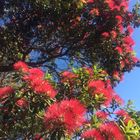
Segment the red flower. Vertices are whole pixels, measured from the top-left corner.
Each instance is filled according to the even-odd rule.
[[[122,48],[119,46],[118,46],[115,48],[116,52],[117,50],[119,54],[122,54],[123,52]]]
[[[44,74],[44,73],[41,69],[37,68],[31,68],[29,71],[30,75],[38,77],[43,78]]]
[[[124,100],[118,95],[116,94],[115,93],[113,97],[114,99],[118,104],[123,105],[124,104]]]
[[[28,105],[28,103],[26,99],[23,98],[19,99],[16,103],[16,105],[22,108],[26,108]]]
[[[118,110],[115,112],[113,113],[115,114],[122,117],[126,117],[125,118],[129,116],[127,112],[125,110],[121,109],[122,110]]]
[[[96,94],[103,94],[103,95],[105,99],[103,103],[105,106],[108,106],[112,100],[112,96],[114,92],[111,86],[107,85],[109,86],[105,87],[105,83],[101,80],[98,80],[94,81],[90,81],[88,85],[89,91],[90,93],[91,91],[93,96]]]
[[[104,38],[108,38],[110,36],[108,32],[104,32],[101,34]]]
[[[113,74],[113,78],[119,81],[120,81],[120,76],[118,71],[114,71]]]
[[[94,81],[90,81],[88,84],[88,86],[89,88],[102,89],[105,87],[105,83],[101,80],[92,80]]]
[[[82,3],[87,3],[87,0],[81,0]]]
[[[125,140],[124,136],[122,132],[117,125],[113,122],[107,122],[109,123],[105,123],[100,126],[100,130],[103,135],[104,133],[104,136],[109,140],[113,140],[111,139],[118,140]]]
[[[72,72],[68,71],[63,71],[65,72],[61,73],[61,78],[62,76],[61,82],[63,83],[67,82],[70,86],[70,90],[71,94],[73,90],[74,81],[78,76]]]
[[[87,67],[83,67],[84,70],[91,76],[93,76],[94,73],[92,68]]]
[[[97,111],[96,114],[97,117],[101,119],[105,119],[109,116],[108,115],[106,112],[102,111]]]
[[[118,116],[122,117],[126,125],[130,120],[133,122],[134,122],[127,112],[125,110],[121,109],[122,110],[118,110],[115,112],[113,113],[116,114]]]
[[[114,30],[110,32],[112,38],[115,39],[117,36],[116,30],[115,32]]]
[[[55,89],[54,91],[54,89],[47,80],[42,81],[38,80],[35,81],[37,82],[33,81],[32,80],[31,86],[32,84],[32,87],[34,90],[35,91],[38,93],[46,93],[49,97],[54,98],[56,96],[57,92]]]
[[[128,25],[127,30],[130,35],[133,33],[133,28],[130,26],[129,27]]]
[[[29,68],[28,68],[27,64],[21,61],[18,61],[18,62],[14,64],[14,69],[18,71],[20,70],[25,73],[28,72]]]
[[[8,86],[6,87],[4,87],[0,88],[0,98],[6,97],[8,95],[14,92],[14,89],[12,87]]]
[[[119,27],[118,28],[120,32],[123,32],[124,28],[121,24],[117,26]]]
[[[83,124],[85,120],[84,117],[84,115],[86,111],[84,107],[78,100],[72,99],[70,100],[64,100],[59,103],[55,103],[49,107],[46,111],[45,116],[45,121],[46,127],[52,131],[53,130],[62,128],[68,132],[69,133],[73,132]]]
[[[32,139],[35,140],[44,140],[43,137],[42,139],[40,134],[36,134],[34,138]]]
[[[95,1],[93,0],[88,0],[87,3],[93,3]]]
[[[35,92],[41,94],[39,93],[47,94],[49,97],[54,98],[56,96],[57,92],[52,86],[49,82],[49,81],[44,79],[44,73],[41,69],[37,68],[33,68],[31,69],[30,69],[28,74],[23,77],[24,80],[27,81]]]
[[[37,79],[41,79],[41,81],[44,77],[44,74],[42,70],[38,68],[33,68],[29,69],[29,70],[28,74],[23,77],[23,79],[27,81],[31,81]]]
[[[88,130],[82,133],[81,137],[85,139],[92,139],[95,140],[93,139],[100,140],[105,140],[103,136],[101,135],[100,131],[99,131],[95,129],[90,129],[92,130]]]
[[[94,9],[91,9],[89,13],[90,15],[94,15],[98,16],[99,14],[99,10],[96,8],[92,8]]]
[[[139,61],[137,57],[133,56],[131,57],[133,58],[131,58],[134,63],[137,63]]]
[[[111,0],[105,0],[105,4],[106,2],[111,10],[112,9],[114,8],[114,2]]]
[[[120,16],[118,15],[115,17],[119,25],[120,24],[121,24],[123,20],[124,19]]]
[[[129,46],[133,46],[135,43],[133,39],[129,36],[126,36],[123,40],[125,44],[127,44]]]
[[[104,89],[105,91],[105,83],[101,80],[92,80],[94,81],[90,81],[88,84],[88,87],[92,92],[93,95],[97,93],[102,93],[103,91]]]
[[[132,53],[133,51],[132,47],[128,44],[124,44],[126,54],[127,53]]]
[[[111,10],[115,10],[120,11],[123,7],[124,13],[127,9],[128,11],[128,1],[126,0],[120,0],[122,1],[116,0],[105,0],[105,4],[106,2]]]
[[[78,77],[73,73],[68,71],[64,71],[61,75],[63,78],[68,79],[72,79]]]
[[[123,69],[125,67],[125,63],[124,60],[121,60],[120,63],[121,68]]]
[[[101,90],[103,91],[100,91],[103,95],[105,99],[104,100],[103,105],[105,106],[109,106],[110,102],[111,104],[112,98],[112,94],[113,90],[108,88],[105,89]]]

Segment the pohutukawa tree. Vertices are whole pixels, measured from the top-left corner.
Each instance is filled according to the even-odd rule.
[[[139,27],[140,23],[139,4],[137,4],[132,11],[129,11],[129,0],[37,0],[19,0],[13,1],[3,0],[0,4],[0,81],[1,85],[0,90],[0,139],[6,139],[59,140],[83,139],[84,140],[138,140],[140,137],[140,115],[130,108],[130,103],[124,109],[123,101],[113,89],[123,78],[123,74],[132,70],[134,66],[139,65],[139,60],[136,58],[133,47],[135,43],[131,36],[133,32],[133,27]]]

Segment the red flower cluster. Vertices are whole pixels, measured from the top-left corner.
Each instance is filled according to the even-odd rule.
[[[87,3],[93,3],[95,1],[93,0],[87,0]]]
[[[93,97],[95,94],[103,94],[103,95],[105,99],[104,103],[102,103],[106,106],[107,106],[111,103],[114,92],[115,93],[111,86],[108,85],[107,87],[104,82],[101,80],[98,80],[94,81],[90,81],[88,85],[89,91],[92,92]]]
[[[114,113],[119,116],[126,117],[128,116],[128,114],[125,110],[121,109],[122,110],[118,110]]]
[[[99,131],[95,129],[90,129],[92,130],[88,130],[82,133],[81,137],[85,139],[92,139],[95,140],[93,139],[100,140],[106,140],[104,138]]]
[[[119,105],[123,105],[124,104],[124,100],[117,94],[114,94],[113,98],[117,104],[118,103]]]
[[[105,39],[106,38],[110,37],[109,33],[107,32],[103,32],[102,35]]]
[[[127,30],[130,35],[132,35],[133,31],[133,29],[130,25],[129,27],[128,25]]]
[[[98,16],[99,14],[99,10],[96,8],[94,8],[90,10],[89,14],[92,15]]]
[[[128,0],[105,0],[105,4],[106,2],[111,10],[115,10],[120,11],[122,8],[124,11],[128,10]]]
[[[89,74],[91,78],[94,74],[93,69],[89,67],[85,67],[87,66],[83,67],[83,70],[85,70],[85,72]]]
[[[96,114],[97,117],[104,120],[105,119],[109,116],[108,115],[106,112],[102,111],[97,111]]]
[[[75,74],[69,71],[64,71],[61,75],[63,79],[63,83],[65,81],[70,81],[78,76],[75,75]]]
[[[28,105],[28,103],[26,99],[24,98],[20,98],[22,99],[17,100],[16,105],[22,108],[26,108]]]
[[[120,81],[121,77],[120,79],[120,75],[118,71],[114,71],[113,74],[113,78],[119,81]]]
[[[69,133],[74,132],[74,130],[75,130],[81,126],[84,122],[85,121],[84,116],[86,112],[85,108],[84,107],[79,101],[75,99],[70,99],[72,100],[64,100],[59,103],[55,103],[49,107],[46,111],[45,116],[45,120],[46,128],[47,128],[52,131],[53,130],[59,128],[59,129],[63,128],[65,130]]]
[[[110,34],[112,38],[113,39],[114,39],[118,36],[117,35],[116,31],[112,30],[110,33]]]
[[[6,87],[4,87],[0,88],[0,98],[6,97],[8,95],[14,92],[14,89],[12,87],[8,86]]]
[[[125,123],[127,124],[131,119],[132,121],[132,119],[129,115],[125,110],[121,109],[122,110],[118,110],[115,112],[113,113],[116,114],[118,116],[122,117],[123,118]]]
[[[34,138],[32,139],[35,140],[44,140],[41,136],[40,134],[36,134]]]
[[[113,40],[114,39],[117,37],[117,32],[114,30],[113,30],[109,32],[104,32],[100,35],[102,35],[102,37],[106,38],[110,38],[110,36]]]
[[[123,20],[121,16],[119,15],[118,15],[115,17],[119,25],[121,24]]]
[[[111,139],[118,140],[125,140],[124,136],[122,132],[117,125],[113,122],[107,122],[109,123],[105,123],[101,125],[99,129],[100,129],[100,131],[107,139],[108,140],[113,140]]]
[[[67,82],[65,83],[69,84],[70,88],[70,93],[74,92],[73,91],[74,83],[75,80],[78,76],[72,72],[68,71],[63,71],[65,72],[61,73],[61,79],[62,77],[61,82],[63,83]]]
[[[101,80],[92,80],[94,81],[90,81],[88,84],[89,91],[94,97],[96,93],[97,94],[103,94],[104,98],[104,100],[103,105],[107,106],[111,103],[113,99],[119,104],[121,105],[125,102],[120,98],[120,96],[116,94],[114,90],[112,89],[110,81],[106,81],[106,83]]]
[[[111,39],[113,43],[112,44],[114,51],[117,51],[118,53],[118,58],[117,58],[121,63],[120,62],[120,67],[122,70],[125,69],[131,69],[134,65],[134,64],[138,62],[138,61],[133,52],[133,50],[132,46],[136,45],[135,44],[134,41],[131,36],[133,32],[133,28],[131,27],[130,23],[129,23],[133,16],[132,14],[128,14],[127,11],[128,11],[128,7],[129,1],[127,0],[105,0],[104,2],[106,6],[102,6],[105,7],[109,10],[110,10],[115,14],[114,19],[111,18],[108,12],[104,11],[104,18],[107,20],[112,20],[116,21],[115,26],[115,28],[110,29],[110,31],[103,28],[105,27],[102,26],[100,27],[101,33],[102,38],[107,40]],[[128,20],[128,22],[127,26],[124,26],[125,18],[129,19]],[[99,7],[95,7],[92,9],[97,8]],[[123,62],[123,66],[122,64]]]
[[[118,46],[114,48],[116,49],[114,50],[118,51],[118,52],[121,56],[123,53],[123,49],[119,46]]]
[[[25,73],[28,72],[29,69],[27,64],[21,61],[18,61],[18,62],[14,64],[14,69],[18,71],[20,71],[20,70]]]
[[[35,92],[40,94],[41,93],[47,94],[49,97],[53,98],[55,97],[57,92],[56,91],[49,82],[48,80],[44,79],[44,73],[41,69],[37,68],[30,68],[29,70],[28,66],[25,63],[21,62],[17,62],[14,66],[15,69],[17,70],[21,69],[24,72],[28,68],[28,72],[27,70],[23,77],[24,80],[27,81],[32,88]]]
[[[129,36],[125,36],[127,37],[124,37],[123,42],[124,40],[124,45],[125,43],[126,47],[130,47],[134,45],[135,45],[135,43],[133,39]]]
[[[48,81],[49,80],[45,80],[44,78],[44,74],[43,71],[39,70],[41,69],[36,68],[32,68],[31,70],[30,68],[28,75],[26,75],[23,77],[25,81],[29,82],[29,83],[33,89],[36,93],[42,93],[46,94],[52,98],[53,98],[55,97],[57,92],[56,91]]]
[[[98,129],[94,129],[94,128],[90,130],[88,130],[84,132],[83,133],[81,136],[82,138],[89,139],[105,140],[107,139],[108,140],[114,140],[112,139],[117,140],[125,140],[124,136],[122,132],[117,125],[113,122],[106,122],[108,123],[101,124],[101,125]]]

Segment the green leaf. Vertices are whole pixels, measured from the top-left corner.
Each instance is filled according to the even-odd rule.
[[[17,55],[19,59],[22,59],[23,58],[23,54],[19,52]]]

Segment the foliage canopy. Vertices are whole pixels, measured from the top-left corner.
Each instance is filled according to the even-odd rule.
[[[84,139],[87,140],[91,139],[102,140],[128,140],[132,139],[137,140],[140,138],[140,117],[138,113],[131,108],[131,102],[125,107],[123,107],[123,101],[113,89],[115,85],[121,81],[124,73],[132,70],[134,66],[139,65],[139,61],[136,57],[133,47],[135,43],[131,36],[133,32],[133,27],[139,27],[140,22],[139,7],[138,2],[135,6],[132,11],[129,11],[129,0],[9,0],[3,0],[0,4],[0,80],[1,84],[0,93],[0,138],[5,139],[24,139],[43,140],[41,139],[54,140]]]

